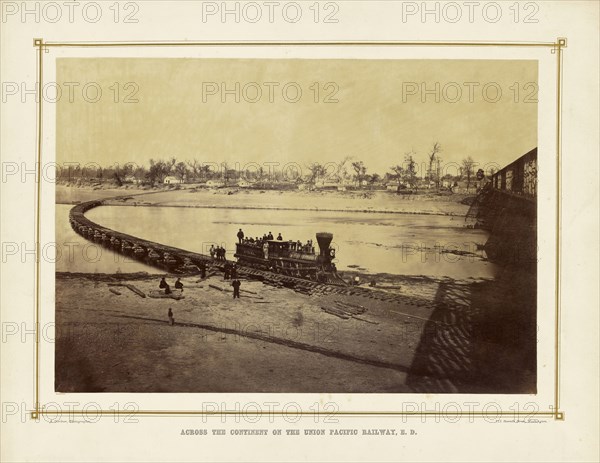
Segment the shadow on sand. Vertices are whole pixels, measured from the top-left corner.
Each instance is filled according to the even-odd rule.
[[[536,308],[536,272],[505,267],[495,280],[462,284],[441,282],[435,298],[437,306],[426,325],[407,378],[407,385],[416,392],[429,393],[536,393],[536,353],[537,349]]]

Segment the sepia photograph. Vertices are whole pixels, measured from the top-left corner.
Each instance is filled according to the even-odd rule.
[[[253,1],[224,0],[0,1],[0,171],[1,240],[0,457],[1,462],[392,461],[455,462],[538,461],[599,461],[598,227],[600,79],[598,26],[600,3],[583,0],[439,1],[367,0]]]
[[[61,246],[56,266],[56,307],[55,392],[136,392],[425,393],[534,394],[537,390],[537,176],[538,62],[531,60],[139,58],[59,58],[55,67],[63,95],[56,105],[56,241]]]

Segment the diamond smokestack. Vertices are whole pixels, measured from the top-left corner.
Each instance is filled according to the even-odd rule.
[[[319,246],[321,256],[327,256],[328,254],[329,247],[332,241],[333,237],[332,233],[321,232],[316,234],[316,238]]]

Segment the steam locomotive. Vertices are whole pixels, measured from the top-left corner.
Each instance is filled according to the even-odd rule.
[[[240,265],[263,269],[284,275],[324,282],[333,282],[338,280],[335,264],[332,262],[335,258],[335,249],[330,246],[334,235],[330,233],[316,233],[316,237],[319,248],[318,254],[314,252],[314,248],[308,248],[300,243],[291,241],[267,240],[252,243],[246,242],[237,244],[235,256]]]

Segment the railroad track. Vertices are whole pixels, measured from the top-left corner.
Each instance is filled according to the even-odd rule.
[[[359,296],[375,300],[400,303],[413,305],[434,307],[439,305],[427,300],[412,296],[390,293],[371,288],[356,286],[346,286],[320,283],[288,276],[275,274],[262,270],[242,267],[238,266],[238,274],[242,275],[250,279],[261,280],[265,284],[276,287],[289,288],[297,292],[305,294],[310,296],[315,295],[328,295],[326,294],[338,295]]]
[[[157,268],[173,273],[185,274],[190,273],[195,274],[199,273],[199,265],[205,265],[211,269],[218,268],[221,272],[228,261],[216,261],[210,256],[181,249],[146,240],[109,229],[93,222],[84,216],[85,212],[104,203],[103,199],[79,204],[71,209],[69,216],[70,223],[75,232],[89,240],[97,242],[104,246],[122,254],[131,255],[139,260]],[[309,296],[324,295],[338,295],[357,296],[380,301],[433,308],[440,307],[440,303],[435,302],[413,296],[391,293],[371,288],[347,285],[341,279],[327,283],[317,282],[286,275],[278,274],[264,270],[237,264],[237,271],[239,276],[249,279],[262,281],[264,284],[280,288],[287,288]],[[159,256],[149,260],[148,255]]]

